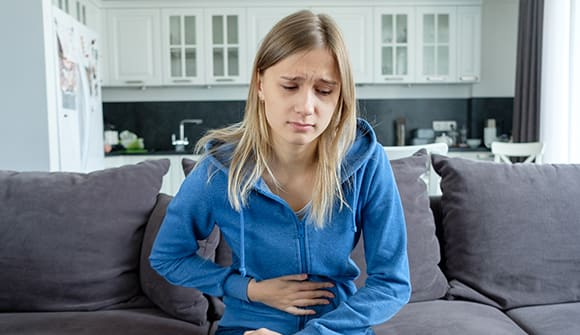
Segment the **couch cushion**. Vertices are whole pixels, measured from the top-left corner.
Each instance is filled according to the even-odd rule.
[[[580,207],[577,202],[580,197],[580,165],[524,164],[504,164],[433,155],[434,168],[441,176],[444,247],[448,278],[452,278],[450,293],[455,296],[488,303],[492,300],[498,307],[511,308],[532,305],[580,301]]]
[[[567,303],[565,304],[545,305],[519,308],[508,311],[507,314],[526,331],[531,334],[538,335],[561,335],[580,334],[580,303]]]
[[[90,312],[54,312],[18,313],[0,313],[0,334],[5,335],[126,335],[158,335],[162,334],[181,335],[209,335],[209,324],[196,325],[172,318],[158,309],[128,309],[124,310],[94,311]]]
[[[447,335],[451,334],[488,335],[522,335],[526,334],[517,324],[496,308],[476,303],[461,301],[454,301],[436,300],[434,301],[411,303],[404,306],[402,310],[386,323],[373,327],[376,335]]]
[[[129,301],[141,293],[138,274],[139,256],[144,229],[162,183],[162,177],[169,169],[169,161],[165,159],[88,173],[64,173],[0,171],[0,311],[43,311],[92,310],[104,308]]]
[[[404,211],[407,230],[407,243],[412,289],[411,302],[418,301],[438,299],[446,294],[448,287],[447,280],[438,266],[440,259],[440,247],[436,236],[434,219],[429,204],[429,197],[427,186],[422,177],[430,168],[429,156],[425,149],[421,149],[412,156],[390,161],[395,176]],[[366,278],[366,266],[364,260],[364,251],[362,237],[352,254],[353,258],[361,268],[362,275],[356,280],[357,286],[361,286]]]
[[[160,194],[155,208],[150,216],[146,229],[141,252],[141,260],[140,273],[141,285],[145,294],[158,306],[167,313],[174,317],[200,325],[205,325],[208,321],[208,300],[198,289],[176,286],[169,283],[152,269],[148,259],[156,236],[162,223],[168,205],[172,197],[164,194]],[[216,227],[212,233],[206,240],[198,241],[199,247],[198,254],[202,257],[215,261],[215,250],[220,240],[220,236],[219,229]]]

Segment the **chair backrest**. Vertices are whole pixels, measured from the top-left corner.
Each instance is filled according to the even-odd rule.
[[[424,148],[430,154],[434,153],[436,154],[447,155],[448,151],[448,146],[444,143],[430,143],[432,144],[403,146],[383,146],[389,160],[393,160],[410,156],[419,150]],[[430,167],[429,173],[422,178],[427,183],[429,195],[441,195],[440,185],[440,176],[436,173],[431,165],[431,161],[429,161]]]
[[[510,157],[525,157],[524,163],[532,163],[530,162],[542,163],[542,157],[544,149],[544,146],[542,142],[513,143],[500,142],[492,142],[491,147],[492,154],[494,154],[494,161],[497,162],[512,163]]]

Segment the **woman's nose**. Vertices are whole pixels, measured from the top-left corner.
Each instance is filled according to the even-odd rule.
[[[313,90],[309,89],[304,89],[298,96],[297,106],[296,111],[306,115],[310,115],[314,113],[316,101],[316,97]]]

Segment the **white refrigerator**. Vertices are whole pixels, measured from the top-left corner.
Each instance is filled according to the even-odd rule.
[[[60,165],[60,171],[87,172],[102,169],[104,165],[102,100],[99,72],[99,62],[98,35],[61,10],[52,6],[53,17],[55,61],[54,68],[57,72],[55,77],[57,81],[56,86],[57,119]]]

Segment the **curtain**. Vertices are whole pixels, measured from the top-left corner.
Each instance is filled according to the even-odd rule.
[[[580,0],[551,0],[545,2],[544,15],[544,45],[542,57],[542,78],[540,128],[540,140],[545,143],[544,163],[580,163],[580,98],[578,92],[580,92]]]
[[[519,7],[518,30],[516,72],[516,81],[514,102],[513,125],[512,134],[514,142],[530,142],[539,140],[540,118],[541,88],[543,14],[544,12],[544,0],[520,0]]]

